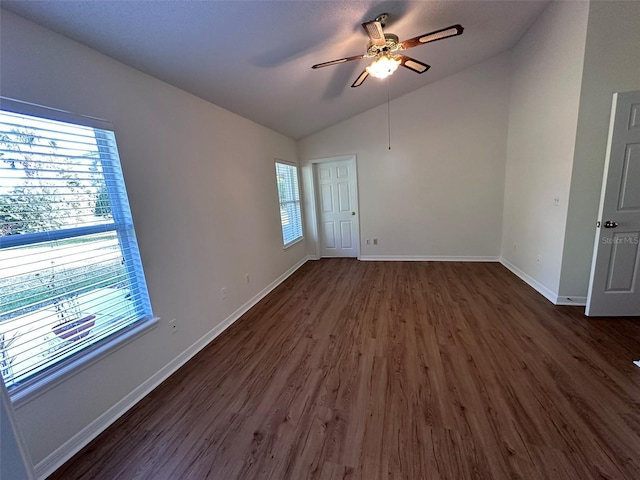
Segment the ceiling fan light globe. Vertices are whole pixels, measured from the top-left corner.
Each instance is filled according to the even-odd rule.
[[[376,78],[383,79],[389,76],[395,72],[399,66],[401,62],[400,58],[393,56],[383,55],[378,58],[367,67],[366,66],[366,71],[372,76]]]

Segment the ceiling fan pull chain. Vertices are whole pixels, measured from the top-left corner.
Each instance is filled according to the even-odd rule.
[[[390,116],[390,83],[389,85],[390,80],[388,76],[387,79],[387,83],[388,103],[387,101],[388,111],[388,150],[391,150],[391,137]]]

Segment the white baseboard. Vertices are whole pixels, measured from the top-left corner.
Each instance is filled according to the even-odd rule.
[[[558,296],[555,304],[561,306],[586,306],[587,297],[583,296]]]
[[[543,285],[534,279],[504,258],[500,257],[500,263],[546,298],[555,305],[560,306],[586,306],[587,297],[583,296],[560,296]]]
[[[521,279],[526,283],[537,291],[551,302],[556,304],[558,297],[557,293],[552,291],[536,280],[531,277],[523,271],[505,259],[500,256],[500,263]]]
[[[581,296],[560,296],[543,285],[534,279],[504,258],[500,257],[500,263],[546,298],[555,305],[562,306],[586,306],[587,297]]]
[[[358,258],[362,261],[420,261],[427,262],[425,261],[438,262],[496,262],[500,261],[500,258],[496,256],[422,256],[400,255],[362,255]]]
[[[75,435],[40,462],[35,467],[37,478],[44,479],[50,475],[135,405],[206,346],[250,309],[303,265],[313,257],[307,256],[293,266],[231,314],[224,320],[176,357],[161,369]]]

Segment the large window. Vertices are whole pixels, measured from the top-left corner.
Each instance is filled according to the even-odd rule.
[[[48,378],[55,378],[91,353],[95,355],[109,347],[116,338],[146,324],[152,315],[114,135],[110,125],[97,119],[72,116],[66,113],[2,99],[0,114],[0,371],[10,392],[15,392]]]
[[[275,166],[280,208],[280,213],[284,246],[287,247],[303,237],[302,226],[297,166],[292,164],[276,161]]]

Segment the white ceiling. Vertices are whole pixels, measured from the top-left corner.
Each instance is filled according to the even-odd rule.
[[[3,0],[2,7],[89,46],[122,62],[202,98],[289,136],[297,139],[386,102],[387,83],[370,77],[361,87],[353,89],[350,85],[367,64],[367,59],[315,70],[309,68],[314,64],[365,52],[367,37],[360,24],[386,11],[391,19],[384,32],[397,34],[403,40],[458,23],[465,28],[464,35],[413,48],[405,53],[433,66],[423,76],[402,68],[390,78],[391,97],[396,98],[511,48],[522,36],[549,2],[545,1],[460,1],[442,0],[420,1],[354,1],[336,0],[314,1],[150,1],[146,0],[24,1]]]

